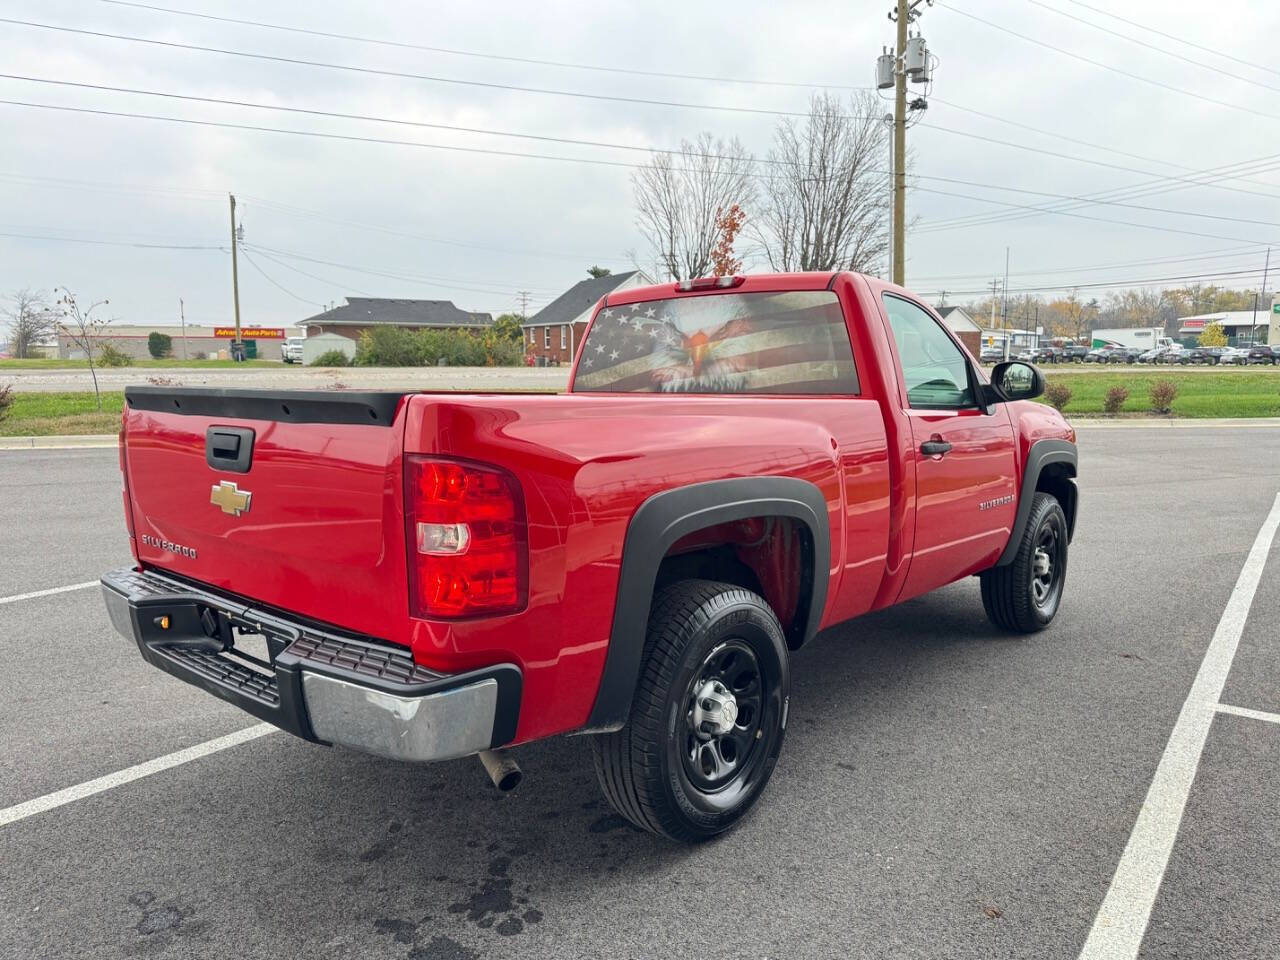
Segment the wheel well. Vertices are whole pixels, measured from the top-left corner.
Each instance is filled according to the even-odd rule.
[[[1078,493],[1074,480],[1075,470],[1071,464],[1064,462],[1054,462],[1046,465],[1039,474],[1036,484],[1036,491],[1049,493],[1057,499],[1066,517],[1069,539],[1073,534],[1075,525]]]
[[[655,593],[671,583],[689,579],[702,579],[734,584],[758,594],[769,604],[783,627],[789,647],[796,649],[803,643],[813,591],[814,551],[812,536],[805,525],[789,517],[766,516],[728,522],[689,533],[673,544],[660,563],[654,585]]]

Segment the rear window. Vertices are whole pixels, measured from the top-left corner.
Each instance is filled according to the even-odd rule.
[[[793,291],[772,293],[717,294],[697,297],[652,300],[603,309],[597,316],[586,339],[573,386],[574,392],[662,392],[708,394],[858,394],[859,385],[844,317],[835,294],[829,291]]]

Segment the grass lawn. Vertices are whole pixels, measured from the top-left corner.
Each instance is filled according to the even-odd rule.
[[[244,361],[239,363],[229,360],[203,360],[169,357],[161,359],[136,359],[128,367],[149,368],[232,368],[255,367],[279,367],[286,366],[277,360],[259,359]],[[0,359],[0,371],[15,369],[87,369],[87,361],[83,360],[52,358],[35,358],[31,359]],[[120,369],[100,366],[98,364],[98,369]]]
[[[1103,415],[1103,399],[1113,385],[1128,388],[1129,397],[1122,410],[1122,415],[1151,413],[1149,390],[1152,383],[1158,380],[1169,380],[1176,384],[1179,392],[1172,405],[1172,416],[1190,418],[1235,418],[1280,416],[1280,369],[1268,367],[1264,369],[1233,370],[1214,373],[1169,372],[1097,374],[1045,372],[1048,383],[1063,383],[1072,390],[1072,398],[1063,411],[1068,415]]]
[[[7,415],[0,419],[0,436],[115,434],[119,429],[124,398],[123,392],[103,392],[102,397],[102,410],[98,412],[93,392],[44,392],[38,393],[15,393]]]

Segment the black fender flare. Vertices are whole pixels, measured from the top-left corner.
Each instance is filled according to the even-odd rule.
[[[1068,441],[1055,439],[1043,439],[1033,443],[1029,451],[1024,469],[1017,510],[1009,541],[995,566],[1005,566],[1013,562],[1029,518],[1033,499],[1040,475],[1046,466],[1056,463],[1066,463],[1068,475],[1074,479],[1077,474],[1078,453],[1076,445]],[[1074,528],[1075,505],[1063,505],[1069,511],[1069,537]]]
[[[830,533],[826,499],[814,484],[794,477],[766,476],[725,479],[693,484],[656,493],[643,502],[630,520],[623,545],[620,575],[609,644],[595,701],[583,733],[618,729],[627,721],[642,665],[650,606],[659,566],[671,546],[687,534],[722,523],[762,516],[787,516],[799,522],[807,534],[812,560],[801,584],[797,621],[801,644],[815,635],[826,603],[830,565]]]

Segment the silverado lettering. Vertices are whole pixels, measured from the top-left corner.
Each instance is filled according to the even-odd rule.
[[[238,391],[134,386],[126,391],[120,456],[134,564],[102,578],[108,614],[148,662],[302,738],[413,762],[478,754],[499,786],[520,776],[506,748],[559,734],[589,734],[600,787],[620,814],[641,828],[687,842],[707,838],[734,825],[760,797],[781,754],[788,712],[791,654],[826,628],[976,574],[987,615],[1000,629],[1028,633],[1047,627],[1060,609],[1077,506],[1075,433],[1058,412],[1032,401],[1045,387],[1039,370],[1017,361],[996,365],[989,380],[932,309],[905,290],[853,272],[711,278],[611,292],[595,306],[564,395]],[[235,647],[246,630],[265,636],[269,664]]]

